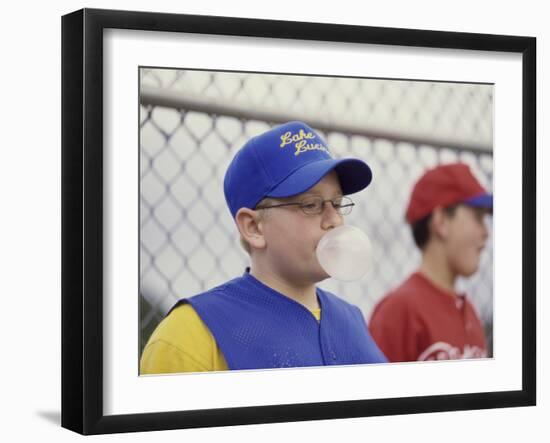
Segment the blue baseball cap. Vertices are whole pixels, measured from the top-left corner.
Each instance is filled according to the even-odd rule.
[[[228,167],[224,180],[224,192],[227,203],[233,218],[241,207],[254,209],[259,202],[266,197],[279,198],[289,197],[303,193],[315,185],[327,174],[333,170],[337,172],[344,195],[352,194],[366,188],[372,180],[371,168],[361,160],[353,158],[334,159],[330,153],[326,143],[315,131],[303,122],[293,121],[275,127],[270,130],[251,139],[239,150]]]

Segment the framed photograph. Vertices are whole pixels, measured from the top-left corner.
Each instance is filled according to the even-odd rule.
[[[536,148],[536,39],[526,37],[221,17],[84,9],[62,18],[62,426],[83,434],[96,434],[536,405]],[[308,215],[314,206],[359,229],[371,240],[362,274],[350,280],[328,271],[316,289],[321,311],[313,328],[322,326],[320,358],[297,347],[269,348],[295,334],[291,320],[268,322],[269,310],[255,310],[254,322],[280,341],[243,337],[252,328],[225,329],[225,323],[251,325],[251,318],[224,304],[225,316],[206,315],[194,297],[247,278],[263,282],[249,247],[263,248],[262,243],[251,243],[232,205],[262,212],[258,198],[275,197],[272,174],[235,166],[236,154],[253,139],[275,135],[278,153],[287,148],[292,162],[302,154],[367,164],[373,180],[335,166],[342,192],[353,200],[325,199],[317,205],[295,198],[282,213]],[[377,331],[379,305],[425,260],[413,214],[413,192],[425,172],[458,165],[471,171],[472,180],[491,197],[490,212],[483,211],[482,239],[476,244],[475,269],[453,274],[466,332],[477,327],[479,344],[452,345],[439,341],[405,357],[395,353],[385,338],[405,334],[399,315]],[[166,340],[166,320],[180,307],[193,307],[204,321],[221,356],[211,364],[197,357],[195,366],[178,366],[158,358],[159,352],[190,354]],[[368,337],[381,359],[364,359],[356,352],[331,352],[343,329],[346,349]],[[423,199],[447,185],[437,180],[418,191]],[[270,237],[292,247],[291,223],[287,232]],[[361,192],[346,192],[350,178],[364,182]],[[337,294],[335,310],[319,293]],[[235,341],[251,343],[248,354],[234,347]],[[346,321],[330,315],[352,307]],[[226,176],[235,168],[237,192]],[[346,251],[348,272],[354,263],[350,248]]]

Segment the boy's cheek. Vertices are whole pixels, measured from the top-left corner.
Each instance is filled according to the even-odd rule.
[[[472,247],[465,248],[462,252],[460,259],[461,263],[462,272],[465,276],[469,276],[476,272],[478,268],[480,259],[480,253],[478,248],[474,246],[470,246]]]

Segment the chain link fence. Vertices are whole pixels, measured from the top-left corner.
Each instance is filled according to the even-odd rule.
[[[377,301],[416,268],[421,258],[403,216],[413,184],[426,168],[452,161],[462,161],[470,165],[484,186],[492,191],[493,178],[492,128],[493,90],[492,85],[433,82],[282,75],[141,68],[140,74],[140,345],[142,350],[150,334],[171,306],[180,298],[189,297],[242,274],[250,259],[239,243],[239,236],[223,197],[223,178],[230,160],[248,139],[283,121],[301,119],[319,131],[336,157],[353,156],[366,160],[373,172],[373,182],[367,189],[353,196],[356,206],[345,221],[366,231],[374,244],[374,268],[358,283],[342,283],[329,279],[319,285],[361,308],[367,320]],[[482,256],[480,269],[473,277],[459,281],[460,289],[468,293],[481,316],[492,351],[493,275],[493,248],[491,235]]]

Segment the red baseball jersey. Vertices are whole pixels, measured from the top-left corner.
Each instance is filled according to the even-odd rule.
[[[403,284],[383,298],[375,308],[371,316],[369,327],[371,334],[380,348],[391,362],[398,362],[424,360],[440,360],[487,357],[487,349],[483,326],[473,306],[463,294],[450,293],[437,287],[421,273],[415,272]]]

